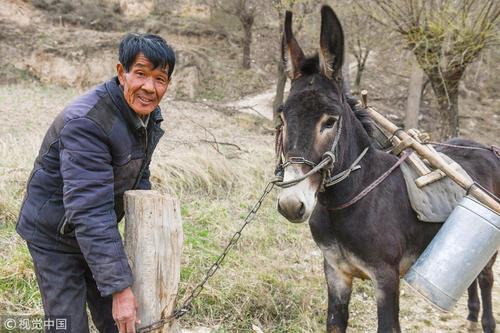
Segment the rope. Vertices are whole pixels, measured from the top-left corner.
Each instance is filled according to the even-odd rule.
[[[499,203],[500,203],[500,198],[486,188],[480,184],[476,182],[472,182],[474,183],[467,189],[466,193],[468,196],[473,188],[473,187],[477,187],[481,189],[481,190],[485,192],[492,198]]]
[[[426,144],[441,146],[455,148],[471,150],[484,150],[493,152],[497,157],[499,157],[498,152],[500,151],[500,147],[493,145],[491,147],[487,148],[482,147],[466,146],[455,145],[453,144],[442,143],[431,141],[427,141],[423,143]]]

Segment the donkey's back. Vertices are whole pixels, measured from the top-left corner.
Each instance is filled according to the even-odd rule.
[[[436,150],[443,153],[451,158],[461,166],[469,175],[476,182],[498,197],[500,196],[500,149],[495,146],[488,147],[472,140],[460,138],[456,138],[448,141],[443,144],[438,144],[435,146]]]

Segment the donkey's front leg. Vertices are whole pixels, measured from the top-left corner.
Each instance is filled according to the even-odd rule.
[[[352,287],[352,277],[344,274],[336,268],[331,266],[325,258],[324,263],[324,268],[326,280],[328,288],[328,306],[327,329],[327,333],[344,333],[347,329],[349,313],[348,310]]]
[[[401,332],[399,321],[399,272],[393,267],[387,266],[385,267],[378,267],[375,276],[376,297],[377,301],[378,333],[391,333],[395,332],[397,333]]]

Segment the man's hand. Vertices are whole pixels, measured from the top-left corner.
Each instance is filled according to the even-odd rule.
[[[121,291],[113,294],[112,314],[117,326],[120,333],[136,333],[135,324],[140,322],[136,316],[137,306],[136,302],[135,297],[130,287],[129,287]]]

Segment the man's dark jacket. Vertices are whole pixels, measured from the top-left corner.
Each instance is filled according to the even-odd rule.
[[[117,223],[124,216],[123,197],[124,191],[136,188],[149,189],[149,165],[152,153],[163,133],[160,124],[162,119],[159,107],[151,113],[146,127],[126,102],[117,77],[82,95],[62,111],[56,118],[46,134],[27,185],[27,189],[18,220],[17,231],[25,240],[38,246],[56,251],[67,251],[68,246],[82,252],[90,268],[102,296],[106,296],[132,285],[133,279],[118,229]]]

